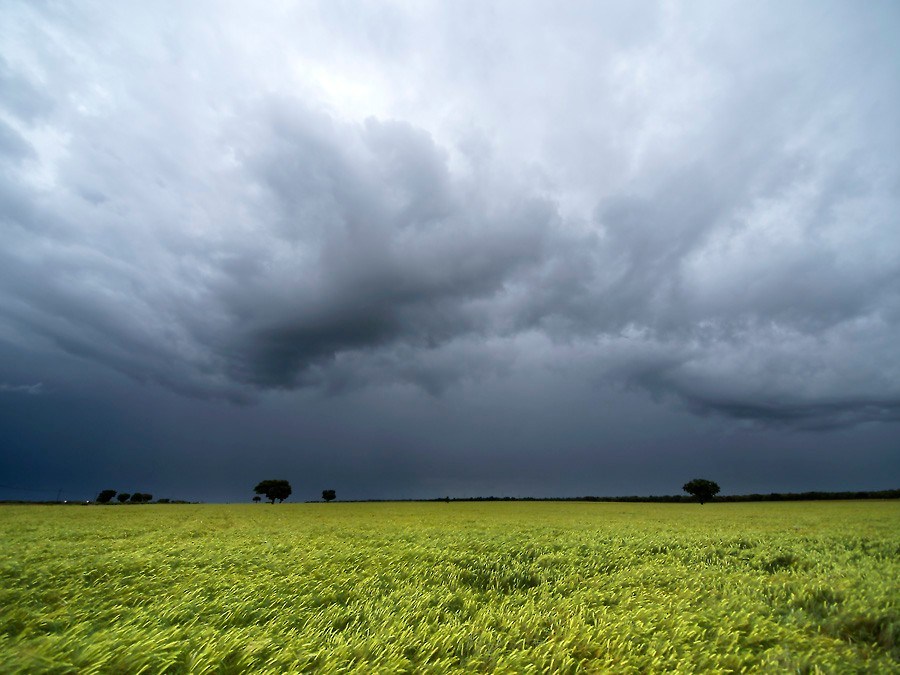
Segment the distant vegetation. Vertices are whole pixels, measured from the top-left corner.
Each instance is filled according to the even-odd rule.
[[[257,484],[253,491],[258,495],[263,495],[274,504],[276,499],[281,503],[292,494],[292,490],[290,484],[287,480],[273,480],[264,480]]]
[[[96,498],[95,502],[103,504],[108,503],[116,496],[117,490],[107,489],[101,491]]]
[[[450,497],[441,497],[424,500],[366,500],[370,501],[419,501],[476,502],[487,501],[558,502],[614,502],[637,503],[684,503],[693,502],[697,499],[690,495],[662,495],[598,496],[587,495],[574,497],[498,497],[494,496]],[[719,502],[766,502],[834,500],[900,499],[900,489],[893,490],[832,492],[816,491],[797,493],[787,493],[747,494],[716,496],[710,501]]]
[[[721,491],[718,484],[710,480],[697,478],[688,482],[683,486],[683,490],[693,496],[701,505],[710,500]]]
[[[650,503],[684,503],[698,501],[698,496],[691,495],[656,495],[604,496],[588,495],[573,497],[536,497],[486,496],[452,497],[446,496],[429,499],[390,499],[356,500],[366,502],[429,502],[440,501],[444,502],[541,501],[564,501]],[[729,495],[716,495],[703,500],[715,502],[759,502],[884,499],[900,499],[900,489],[893,490],[829,492],[825,491],[814,491],[795,493],[760,493]],[[149,503],[154,496],[144,493],[118,493],[114,490],[102,490],[93,502],[69,501],[0,500],[0,504],[65,504],[72,505],[98,503],[107,504],[115,500],[124,503]],[[160,498],[156,504],[186,504],[191,502],[179,499]],[[321,497],[327,502],[336,498],[335,490],[324,490]],[[291,494],[289,481],[274,481],[286,483],[286,491],[279,492],[285,497],[274,496],[281,502]],[[261,501],[258,493],[253,499],[254,503]],[[272,499],[264,490],[267,499]],[[268,481],[262,481],[257,487]]]
[[[114,497],[121,503],[149,503],[153,498],[153,494],[136,492],[134,493],[119,493],[115,490],[110,489],[106,489],[101,491],[95,499],[96,503],[103,504],[110,503]],[[159,503],[168,503],[170,500],[159,500]]]

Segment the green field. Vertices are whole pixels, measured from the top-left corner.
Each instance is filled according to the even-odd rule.
[[[900,503],[870,501],[731,504],[504,503],[435,503],[92,506],[0,506],[0,670],[4,672],[211,672],[616,672],[900,672]]]

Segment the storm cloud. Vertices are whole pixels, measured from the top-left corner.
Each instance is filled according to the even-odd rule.
[[[311,392],[328,396],[401,386],[439,397],[527,376],[648,392],[657,405],[774,427],[829,429],[900,419],[900,165],[898,11],[894,3],[601,3],[309,3],[254,9],[244,3],[80,3],[76,6],[6,3],[0,61],[0,343],[2,392],[30,391],[41,374],[13,368],[12,357],[59,354],[194,398],[254,404],[271,392]]]

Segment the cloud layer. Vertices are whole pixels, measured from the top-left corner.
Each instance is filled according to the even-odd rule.
[[[900,188],[898,12],[891,3],[771,5],[569,5],[561,9],[546,3],[420,5],[313,3],[258,12],[242,5],[88,6],[67,10],[24,3],[3,8],[10,35],[0,50],[0,234],[0,344],[60,350],[190,395],[248,401],[267,389],[323,388],[332,392],[375,384],[410,383],[431,392],[512,372],[561,371],[581,380],[620,382],[682,401],[695,411],[788,425],[833,426],[900,418]]]

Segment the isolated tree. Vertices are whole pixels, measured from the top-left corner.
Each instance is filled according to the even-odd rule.
[[[335,490],[331,489],[327,489],[322,491],[322,497],[327,503],[336,498],[336,494]]]
[[[255,495],[252,499],[253,502],[258,503],[261,501],[261,497],[259,495]]]
[[[105,504],[111,502],[112,498],[116,496],[116,490],[107,489],[101,491],[98,495],[95,500],[98,504],[99,503]]]
[[[683,485],[683,490],[697,499],[701,505],[710,500],[715,495],[719,493],[720,489],[718,484],[710,480],[697,478],[690,481]]]
[[[119,493],[116,498],[120,503],[124,503],[128,501],[131,496],[129,493]]]
[[[289,497],[292,492],[291,486],[287,480],[264,480],[257,484],[253,491],[257,494],[262,494],[274,504],[276,499],[282,502]]]

